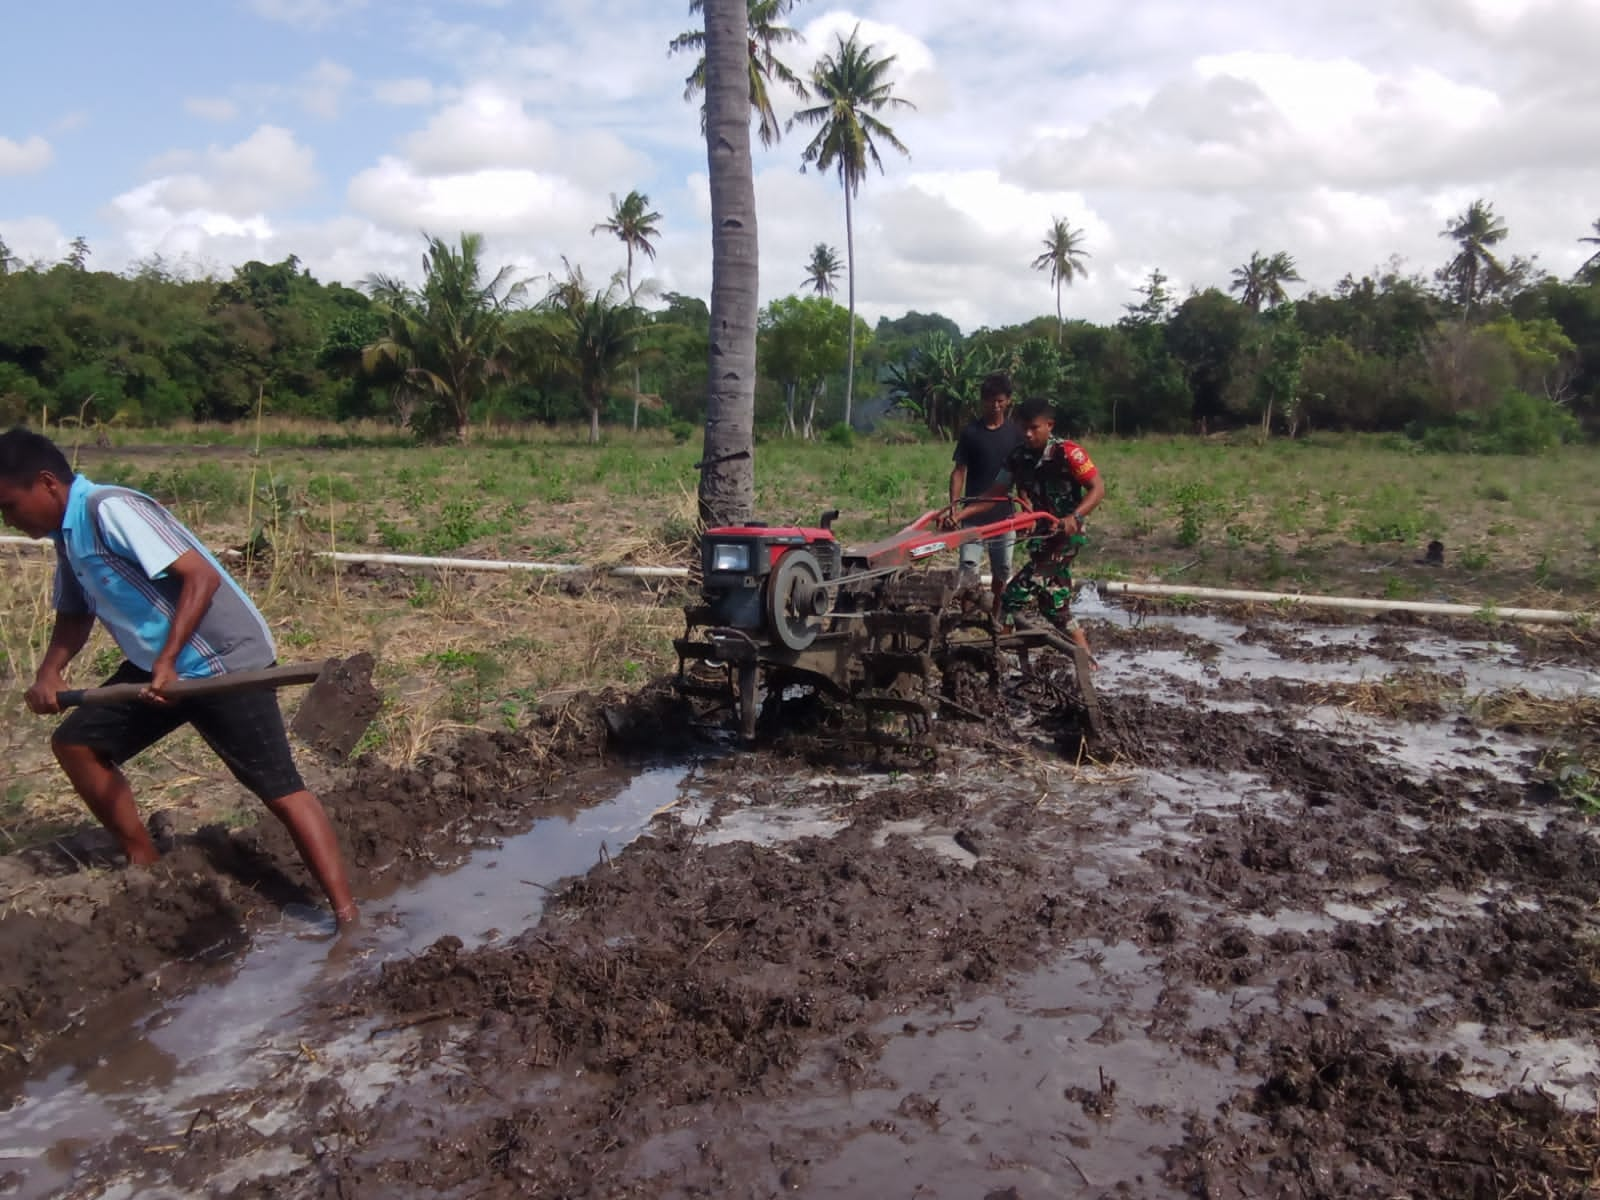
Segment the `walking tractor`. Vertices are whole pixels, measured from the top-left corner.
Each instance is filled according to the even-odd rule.
[[[953,569],[929,569],[934,558],[970,542],[1011,533],[1053,530],[1056,518],[1042,511],[1017,511],[982,525],[946,529],[943,510],[932,510],[889,538],[859,547],[844,547],[831,530],[838,510],[829,510],[815,527],[752,524],[707,529],[701,539],[703,590],[700,602],[686,607],[686,635],[674,641],[679,660],[678,692],[732,709],[745,739],[755,738],[758,720],[780,726],[784,702],[810,691],[863,711],[905,718],[913,741],[926,733],[934,716],[986,720],[960,676],[986,675],[989,693],[998,698],[1001,652],[1054,648],[1074,661],[1078,695],[1090,735],[1098,733],[1098,714],[1087,659],[1059,630],[1043,624],[1001,629],[986,591]],[[908,738],[874,727],[861,731],[862,740],[899,743]]]

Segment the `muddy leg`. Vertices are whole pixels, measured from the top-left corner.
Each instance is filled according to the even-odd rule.
[[[90,746],[52,742],[53,753],[77,792],[102,825],[113,835],[131,865],[148,865],[158,861],[159,854],[147,830],[139,818],[131,787],[120,769]]]
[[[340,854],[335,833],[324,809],[317,797],[307,790],[302,790],[266,803],[268,809],[284,823],[304,862],[325,893],[341,928],[353,924],[359,915],[350,889],[343,860]]]
[[[1090,669],[1098,670],[1098,664],[1092,655],[1086,635],[1078,621],[1071,614],[1071,603],[1073,592],[1071,569],[1072,555],[1048,563],[1041,571],[1040,600],[1041,610],[1051,624],[1069,637],[1082,653]]]

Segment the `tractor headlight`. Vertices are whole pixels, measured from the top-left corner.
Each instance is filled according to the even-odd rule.
[[[712,546],[710,569],[712,573],[730,572],[737,573],[747,573],[750,568],[750,549],[749,544],[723,543]]]

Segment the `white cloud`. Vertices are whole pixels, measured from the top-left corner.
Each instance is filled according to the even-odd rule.
[[[53,151],[49,142],[37,135],[32,135],[20,142],[0,135],[0,176],[33,174],[45,169],[53,160]]]
[[[420,175],[402,160],[386,157],[376,166],[360,173],[350,184],[349,199],[354,210],[396,231],[422,228],[442,235],[463,229],[495,234],[520,234],[534,240],[553,236],[570,238],[594,222],[598,211],[593,199],[565,179],[522,168],[486,168],[443,176]]]
[[[1507,119],[1502,100],[1490,90],[1457,82],[1427,67],[1386,75],[1349,59],[1306,59],[1255,52],[1199,58],[1184,75],[1163,84],[1140,103],[1122,106],[1080,132],[1041,137],[1016,158],[1018,175],[1031,185],[1235,191],[1321,185],[1378,187],[1450,180],[1480,170],[1482,137]]]
[[[0,220],[0,236],[7,244],[12,255],[30,265],[36,263],[48,264],[59,262],[66,254],[70,239],[54,221],[43,217],[24,218]]]
[[[364,7],[367,0],[249,0],[249,8],[264,18],[308,30],[320,30],[348,13]]]
[[[222,246],[244,239],[265,239],[274,227],[273,213],[301,201],[317,184],[313,153],[282,128],[264,124],[245,140],[228,147],[212,147],[201,155],[179,153],[167,156],[163,165],[167,172],[112,199],[108,214],[122,231],[135,257],[155,252],[201,256],[210,241]]]
[[[346,89],[354,77],[353,72],[341,64],[325,59],[318,62],[299,85],[298,90],[300,103],[305,110],[324,119],[332,119],[338,116],[340,106]]]
[[[233,101],[224,97],[189,97],[184,100],[184,109],[192,115],[205,120],[216,122],[228,122],[238,115],[238,107]]]
[[[377,81],[372,86],[373,96],[383,103],[396,106],[425,106],[434,103],[438,89],[430,79],[417,77]]]
[[[594,187],[626,190],[648,166],[642,156],[631,150],[612,132],[578,128],[558,129],[551,120],[530,114],[521,99],[494,85],[479,85],[469,88],[460,100],[437,113],[424,128],[405,140],[405,157],[423,175],[443,176],[494,168],[522,168],[557,172]]]

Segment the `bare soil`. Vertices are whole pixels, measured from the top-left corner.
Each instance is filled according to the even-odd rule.
[[[1007,681],[983,740],[956,726],[931,767],[872,771],[839,755],[822,767],[799,736],[736,754],[697,739],[661,691],[577,700],[523,735],[477,736],[411,772],[358,766],[328,798],[361,884],[426,877],[462,823],[507,830],[577,803],[616,756],[697,753],[694,786],[584,874],[554,887],[536,924],[479,939],[473,914],[416,954],[357,960],[309,993],[292,1027],[301,1053],[73,1152],[67,1195],[101,1196],[112,1183],[157,1194],[242,1197],[891,1195],[930,1196],[1486,1197],[1600,1195],[1594,1013],[1600,1010],[1600,839],[1539,774],[1540,739],[1478,728],[1447,705],[1328,725],[1324,687],[1355,685],[1341,660],[1418,652],[1430,669],[1520,671],[1536,687],[1543,664],[1594,665],[1592,640],[1503,637],[1485,664],[1481,630],[1426,629],[1432,640],[1470,632],[1445,661],[1376,625],[1354,643],[1253,615],[1224,638],[1200,622],[1094,623],[1109,737],[1086,748],[1059,660]],[[174,958],[244,956],[259,909],[300,895],[306,882],[279,830],[189,839],[151,873],[99,872],[36,857],[0,925],[0,1040],[45,1064],[89,1001],[148,982]],[[28,1070],[15,1060],[1,1079],[26,1117]],[[1274,662],[1274,671],[1223,672],[1243,652]],[[27,1164],[10,1163],[17,1194],[35,1194]]]

